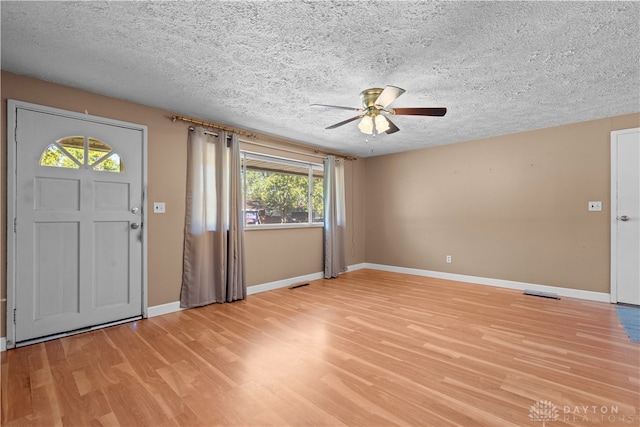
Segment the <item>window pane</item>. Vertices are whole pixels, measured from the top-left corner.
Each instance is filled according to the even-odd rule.
[[[324,211],[323,188],[323,177],[316,177],[314,172],[312,195],[312,222],[321,223],[323,222]]]
[[[113,152],[111,147],[107,144],[97,139],[90,137],[86,138],[83,136],[69,136],[60,139],[46,148],[41,157],[40,165],[47,166],[79,169],[80,165],[90,165],[97,171],[124,172],[124,167],[119,155]],[[88,153],[88,159],[85,159],[85,152]]]
[[[99,160],[112,151],[111,147],[105,143],[101,141],[91,137],[89,137],[88,155],[89,159],[88,164],[92,165]],[[106,170],[104,169],[97,169],[100,170]]]
[[[306,222],[308,207],[308,177],[295,174],[278,172],[268,170],[250,169],[246,171],[245,208],[245,224],[253,224],[257,223],[264,224],[283,223]]]
[[[44,166],[57,167],[78,169],[79,165],[75,162],[64,152],[53,143],[46,148],[41,157],[40,165]]]
[[[124,167],[121,161],[120,157],[117,153],[113,153],[108,157],[104,159],[94,166],[93,169],[99,171],[120,172],[124,172]]]
[[[323,169],[322,165],[312,164],[303,162],[248,153],[244,153],[242,158],[243,164],[242,172],[243,192],[245,203],[245,225],[270,224],[308,224],[312,221],[322,221],[322,187]],[[310,183],[310,170],[313,178]],[[312,214],[309,218],[310,204]]]
[[[70,137],[66,137],[56,141],[63,149],[76,159],[77,159],[80,164],[84,164],[84,144],[85,138],[81,136],[72,136]]]

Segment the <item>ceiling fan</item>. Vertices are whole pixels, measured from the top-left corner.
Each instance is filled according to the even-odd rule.
[[[310,104],[314,107],[324,107],[356,111],[363,113],[356,116],[330,126],[325,129],[333,129],[356,120],[361,119],[358,127],[363,133],[375,136],[380,133],[392,134],[400,130],[388,117],[388,115],[444,116],[447,112],[447,108],[404,108],[386,109],[392,102],[406,91],[401,88],[387,85],[384,89],[380,88],[372,88],[364,90],[360,94],[363,107],[358,108],[321,104]]]

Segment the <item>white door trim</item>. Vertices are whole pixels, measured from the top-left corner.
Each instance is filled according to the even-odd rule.
[[[615,131],[612,131],[610,139],[611,157],[610,201],[610,303],[618,303],[617,292],[617,205],[617,194],[618,158],[617,141],[618,135],[626,133],[636,132],[640,131],[640,127]]]
[[[21,109],[114,126],[122,127],[140,131],[142,135],[142,215],[142,294],[142,316],[147,318],[147,269],[147,214],[146,210],[147,176],[147,149],[148,133],[147,126],[75,112],[9,99],[7,103],[7,228],[7,260],[6,277],[7,289],[6,344],[7,348],[15,348],[16,330],[14,322],[14,312],[16,305],[16,236],[14,229],[14,220],[17,210],[16,190],[17,168],[17,144],[16,139],[17,117],[17,110]]]

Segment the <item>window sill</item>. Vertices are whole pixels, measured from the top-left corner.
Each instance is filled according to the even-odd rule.
[[[287,224],[273,224],[251,225],[245,225],[244,230],[247,231],[265,230],[282,229],[290,229],[313,228],[321,228],[325,227],[323,223],[304,224],[295,224],[289,223]]]

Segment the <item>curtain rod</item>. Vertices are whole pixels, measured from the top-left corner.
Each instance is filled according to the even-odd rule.
[[[248,132],[233,128],[223,126],[212,123],[177,115],[172,115],[170,119],[174,122],[178,120],[199,125],[207,127],[224,131],[232,132],[237,134],[249,137],[256,137],[256,135]]]
[[[269,145],[243,139],[242,142],[249,144],[282,151],[303,155],[322,158],[326,155],[334,155],[337,157],[341,157],[347,160],[356,160],[356,158],[352,156],[310,148],[313,152],[311,153],[293,150],[288,148],[274,147]],[[259,138],[258,135],[238,129],[223,126],[212,123],[177,115],[173,115],[169,118],[174,122],[178,120],[211,128],[236,133],[243,136],[251,138]]]

